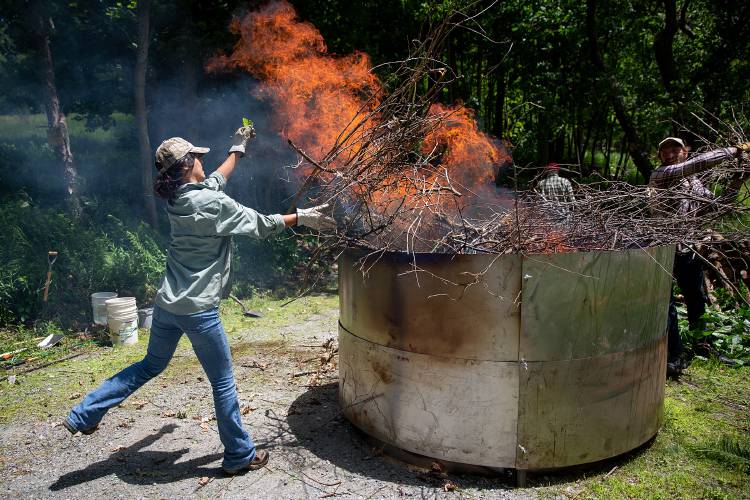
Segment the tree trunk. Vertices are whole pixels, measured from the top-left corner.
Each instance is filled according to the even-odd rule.
[[[505,132],[505,116],[504,112],[506,88],[506,75],[501,72],[496,80],[497,90],[495,104],[495,124],[493,132],[497,137],[502,137]]]
[[[596,115],[594,115],[589,122],[588,126],[586,130],[586,134],[584,139],[579,148],[579,162],[581,174],[585,176],[587,171],[585,164],[585,155],[588,149],[588,145],[591,138],[591,135],[594,128],[594,124],[597,119]]]
[[[678,24],[676,0],[663,0],[665,15],[665,23],[663,29],[656,34],[654,38],[653,47],[663,86],[675,103],[680,99],[675,94],[674,82],[677,78],[677,71],[673,55],[673,42],[678,29]]]
[[[619,123],[627,140],[628,151],[636,167],[647,182],[653,169],[645,148],[640,139],[633,122],[625,107],[624,100],[620,92],[619,85],[614,76],[608,73],[598,45],[596,21],[596,12],[597,4],[596,0],[587,0],[587,10],[586,27],[590,50],[590,55],[595,68],[606,78],[608,86],[608,95]]]
[[[157,226],[156,206],[153,192],[152,163],[151,149],[148,130],[148,120],[145,96],[146,76],[150,35],[149,25],[151,0],[139,0],[137,7],[137,51],[134,75],[135,119],[137,124],[139,151],[139,163],[141,174],[142,190],[147,219],[153,228]]]
[[[50,28],[52,24],[51,18],[43,12],[41,3],[37,0],[30,4],[29,12],[32,37],[38,59],[41,79],[44,90],[45,108],[48,124],[47,136],[50,147],[54,150],[60,165],[68,209],[74,217],[80,216],[81,210],[78,188],[78,177],[71,148],[69,133],[66,117],[61,108],[55,80],[55,72],[50,43]]]
[[[494,125],[494,105],[496,85],[495,82],[496,78],[493,74],[489,74],[487,82],[487,96],[484,102],[484,132],[492,133]]]
[[[608,113],[607,122],[607,133],[605,145],[605,164],[602,173],[603,177],[608,178],[610,175],[610,171],[611,151],[612,147],[613,131],[614,127],[612,123]]]
[[[456,34],[452,33],[448,36],[447,45],[447,50],[448,66],[457,74],[460,72],[457,66],[456,55],[455,42],[454,38]],[[447,85],[448,93],[448,102],[453,103],[455,99],[455,85]]]
[[[475,81],[476,103],[477,103],[476,108],[478,113],[481,109],[483,101],[484,103],[483,94],[483,76],[482,72],[483,60],[480,48],[477,51],[475,62]]]

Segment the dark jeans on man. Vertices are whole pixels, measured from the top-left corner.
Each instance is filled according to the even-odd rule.
[[[706,298],[703,277],[703,261],[692,252],[684,253],[678,251],[675,256],[673,275],[684,297],[690,329],[700,328],[702,324],[701,318],[705,312]],[[668,360],[675,360],[683,353],[683,345],[679,334],[677,313],[674,294],[672,294],[669,305],[668,328]]]

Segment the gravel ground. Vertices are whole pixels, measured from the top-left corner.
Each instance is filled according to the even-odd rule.
[[[0,495],[17,498],[86,498],[106,496],[110,498],[182,498],[188,496],[212,498],[315,498],[330,497],[353,498],[388,498],[401,497],[434,498],[478,497],[485,498],[529,498],[535,490],[514,490],[509,477],[492,478],[431,472],[385,456],[338,413],[335,360],[326,366],[319,359],[324,341],[335,336],[338,310],[326,310],[302,324],[286,327],[279,332],[282,340],[258,342],[252,339],[243,339],[252,348],[233,353],[244,422],[258,447],[269,450],[271,459],[267,468],[234,477],[225,477],[220,468],[222,450],[215,424],[210,388],[196,361],[152,381],[119,407],[109,412],[96,434],[72,436],[54,420],[14,423],[0,429],[0,466],[4,479]],[[322,373],[293,377],[296,372],[316,370]],[[190,351],[178,352],[178,356],[190,357]],[[244,338],[233,334],[233,343]]]

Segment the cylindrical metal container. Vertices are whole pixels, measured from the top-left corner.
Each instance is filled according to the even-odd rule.
[[[618,455],[641,445],[657,433],[662,417],[666,356],[666,325],[674,248],[667,246],[640,250],[534,255],[462,255],[383,253],[366,258],[364,252],[349,249],[340,257],[340,400],[345,415],[352,423],[375,438],[406,451],[449,462],[521,470],[549,469],[591,462]]]

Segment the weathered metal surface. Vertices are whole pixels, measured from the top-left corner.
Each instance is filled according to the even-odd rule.
[[[516,441],[518,406],[518,370],[516,362],[497,362],[437,357],[384,347],[357,337],[339,327],[340,399],[344,414],[352,423],[377,439],[414,453],[456,462],[495,467],[515,467]]]
[[[633,449],[655,435],[661,422],[666,359],[666,319],[673,254],[672,246],[645,250],[548,255],[513,256],[406,254],[385,253],[370,269],[366,279],[355,264],[363,254],[347,250],[340,259],[340,400],[347,418],[375,438],[406,450],[437,459],[491,467],[514,467],[520,470],[556,468],[608,458]],[[484,282],[465,288],[478,274],[484,272]]]
[[[547,469],[587,463],[615,456],[639,446],[655,435],[661,425],[666,371],[666,338],[662,337],[650,345],[630,351],[568,361],[547,361],[522,363],[520,372],[517,469]]]
[[[354,267],[365,253],[348,250],[340,257],[340,321],[343,327],[360,337],[381,345],[412,352],[459,358],[502,361],[517,360],[520,311],[518,302],[520,287],[520,256],[417,254],[387,253],[373,264],[367,263],[367,276]],[[475,276],[484,273],[478,283]]]
[[[528,361],[569,360],[627,351],[652,344],[665,334],[674,250],[671,246],[612,252],[563,253],[527,256],[523,260],[522,327],[520,338],[520,359]]]

